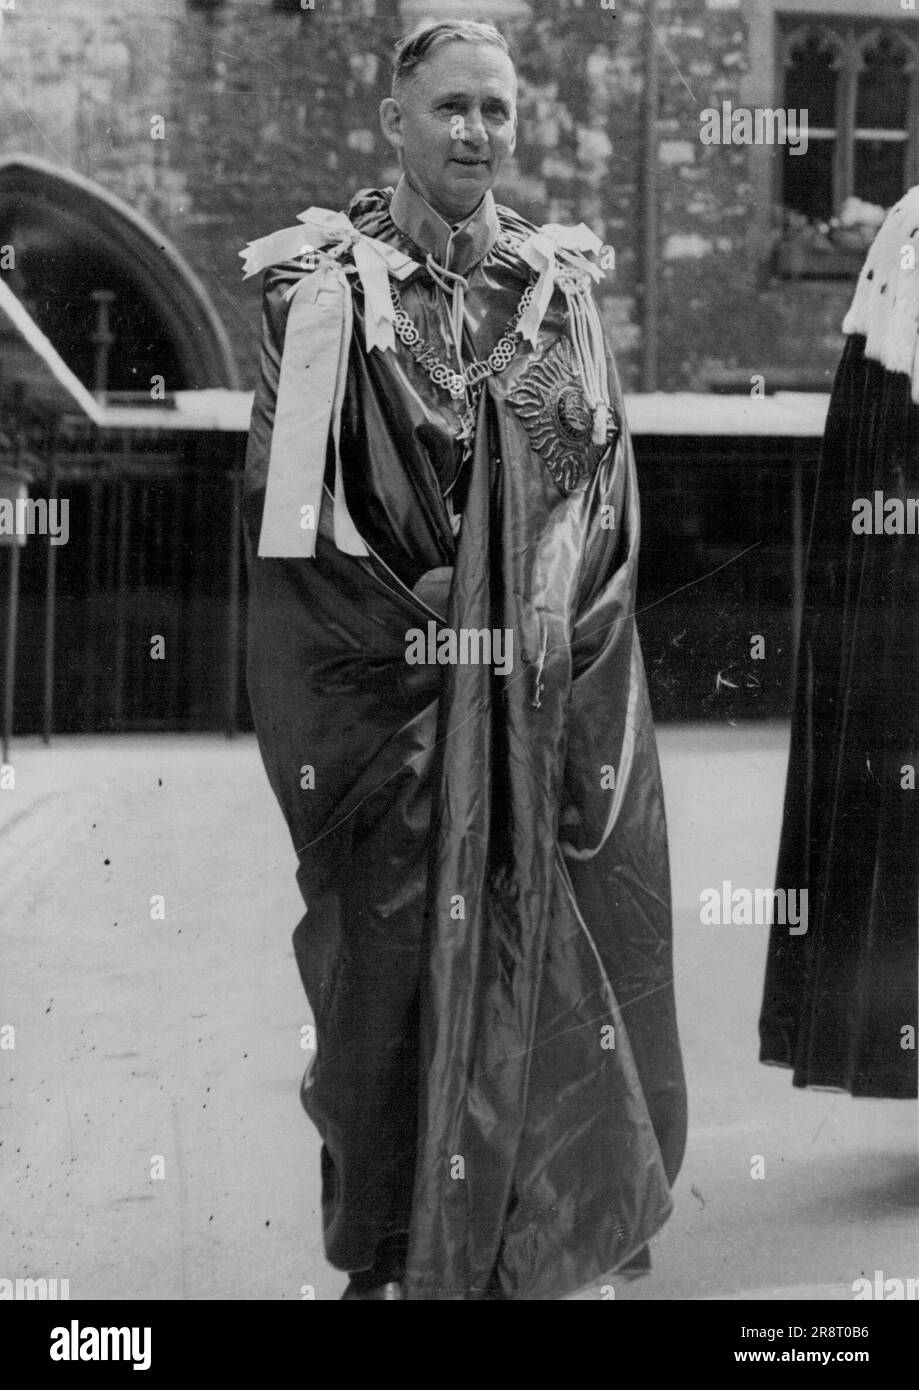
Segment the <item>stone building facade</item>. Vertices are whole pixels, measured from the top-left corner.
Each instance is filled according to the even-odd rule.
[[[0,0],[0,276],[86,387],[145,400],[185,388],[251,388],[258,364],[259,283],[242,283],[238,249],[314,204],[341,209],[356,189],[393,182],[399,172],[377,126],[394,40],[421,18],[452,15],[494,19],[508,36],[519,70],[519,144],[496,194],[535,222],[587,223],[616,255],[600,291],[602,311],[627,392],[700,392],[707,429],[663,430],[661,398],[650,396],[636,440],[643,514],[640,622],[656,714],[698,719],[787,714],[807,511],[820,427],[803,438],[739,437],[707,391],[827,390],[842,345],[841,323],[878,216],[919,176],[919,0],[462,0]],[[143,431],[89,433],[64,441],[74,529],[61,553],[34,542],[24,548],[16,717],[20,728],[234,727],[246,723],[244,592],[237,519],[242,434],[148,437]],[[9,383],[20,347],[0,312],[0,464],[22,435],[8,426]],[[60,440],[38,448],[35,489],[63,486],[50,461]],[[700,400],[668,402],[670,418],[699,417]],[[163,635],[171,660],[150,662],[151,635]],[[768,659],[750,663],[751,635],[763,636]]]
[[[760,374],[786,385],[824,385],[839,353],[841,323],[865,231],[863,227],[820,228],[850,192],[872,201],[871,152],[886,158],[887,184],[915,181],[918,113],[915,0],[500,0],[479,4],[434,0],[160,0],[140,6],[109,0],[0,0],[0,218],[4,198],[3,161],[17,154],[83,177],[128,205],[173,244],[203,285],[233,349],[239,385],[253,384],[259,287],[241,284],[237,251],[245,241],[289,222],[310,203],[340,208],[355,188],[392,181],[398,173],[376,123],[393,39],[419,17],[456,13],[495,19],[511,40],[521,75],[519,151],[497,194],[536,221],[586,221],[615,250],[616,267],[603,286],[603,308],[628,389],[705,389],[713,381]],[[704,143],[703,111],[778,106],[802,90],[833,109],[799,165],[781,145]],[[828,153],[843,172],[821,209],[789,232],[784,187],[818,189]],[[859,101],[875,126],[828,135],[826,122],[859,121]],[[845,86],[849,68],[875,84],[864,103]],[[879,88],[902,91],[886,117],[876,111]],[[797,38],[797,57],[788,49],[795,31],[812,22],[823,30]]]

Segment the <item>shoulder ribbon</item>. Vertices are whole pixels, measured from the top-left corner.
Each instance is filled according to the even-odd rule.
[[[340,428],[353,326],[353,307],[348,273],[356,273],[364,291],[366,349],[394,350],[394,311],[389,290],[389,273],[402,280],[416,268],[416,262],[383,242],[359,232],[345,215],[314,206],[299,215],[299,223],[249,243],[240,254],[246,279],[274,265],[300,258],[305,274],[284,294],[290,305],[282,353],[258,553],[261,558],[314,558],[329,435],[335,449],[334,536],[337,549],[356,557],[369,554],[346,507],[340,452]],[[355,268],[344,268],[340,259],[350,250]]]
[[[607,426],[611,408],[602,325],[590,288],[590,281],[598,282],[605,274],[586,254],[598,256],[603,242],[582,222],[573,228],[549,223],[531,234],[518,248],[518,254],[538,275],[533,300],[517,326],[522,336],[534,345],[555,288],[563,291],[568,309],[571,338],[586,397],[593,415],[592,443],[603,444],[607,438]]]

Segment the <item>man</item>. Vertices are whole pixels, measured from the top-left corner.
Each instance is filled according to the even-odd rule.
[[[645,1242],[665,1221],[684,1142],[684,1092],[672,997],[668,860],[659,773],[633,613],[639,528],[634,469],[618,385],[590,292],[597,241],[587,229],[537,229],[495,203],[490,188],[516,141],[516,76],[504,40],[491,26],[462,22],[425,25],[397,47],[392,97],[381,103],[381,128],[402,162],[398,187],[357,194],[344,216],[311,208],[302,223],[248,247],[247,273],[266,268],[262,360],[247,458],[246,528],[250,570],[249,684],[262,758],[293,835],[306,911],[293,940],[319,1039],[301,1098],[321,1132],[324,1234],[328,1260],[351,1275],[345,1299],[555,1299],[627,1264],[646,1266]]]
[[[760,1026],[762,1062],[792,1068],[793,1085],[839,1088],[856,1097],[915,1098],[917,1093],[916,1029],[919,970],[919,857],[919,810],[915,778],[919,747],[919,647],[915,631],[919,592],[915,511],[919,483],[919,188],[914,188],[891,210],[869,253],[844,328],[848,338],[830,401],[813,511],[777,886],[808,894],[807,932],[794,935],[776,925],[771,932]]]

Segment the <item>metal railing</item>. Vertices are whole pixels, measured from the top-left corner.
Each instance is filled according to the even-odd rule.
[[[15,726],[20,733],[89,732],[140,729],[223,729],[231,736],[248,716],[243,677],[243,575],[240,519],[243,437],[229,433],[188,434],[141,429],[101,431],[85,421],[63,416],[43,438],[19,438],[18,459],[33,475],[32,497],[68,507],[67,544],[52,545],[48,536],[31,536],[21,551]]]

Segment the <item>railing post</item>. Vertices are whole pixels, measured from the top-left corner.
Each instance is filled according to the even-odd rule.
[[[242,475],[234,470],[232,477],[232,491],[229,548],[229,603],[227,641],[226,702],[227,736],[232,738],[237,730],[237,720],[240,637],[240,571]]]
[[[50,745],[53,731],[56,616],[56,586],[57,546],[52,544],[50,533],[46,538],[47,546],[44,641],[43,723],[42,728],[43,743]],[[56,458],[58,443],[57,429],[55,427],[48,465],[48,504],[49,518],[53,502],[57,499],[58,483],[56,467]]]
[[[9,587],[6,624],[6,638],[4,664],[3,727],[2,738],[2,762],[8,764],[13,728],[13,722],[19,586],[20,546],[16,543],[10,546],[9,575]]]

